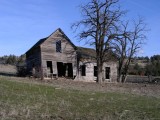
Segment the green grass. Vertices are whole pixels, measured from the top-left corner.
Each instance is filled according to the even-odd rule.
[[[30,83],[25,83],[13,81],[2,78],[0,78],[0,119],[5,120],[38,120],[67,119],[94,119],[129,120],[158,120],[160,119],[160,99],[151,97],[132,95],[115,93],[87,92],[75,90],[61,89],[45,85],[38,85]]]

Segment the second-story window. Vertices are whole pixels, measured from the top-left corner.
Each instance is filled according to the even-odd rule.
[[[56,42],[56,52],[61,52],[59,53],[63,52],[61,50],[61,41],[60,40]]]

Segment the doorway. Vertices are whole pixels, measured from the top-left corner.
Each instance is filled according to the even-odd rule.
[[[52,62],[53,61],[47,61],[47,73],[53,73]]]
[[[72,63],[69,63],[57,62],[57,67],[58,77],[73,77],[73,68]]]
[[[67,63],[68,73],[68,77],[73,77],[73,68],[72,63]]]
[[[81,76],[86,76],[86,65],[82,65],[81,68]]]
[[[65,65],[61,62],[57,62],[57,66],[58,76],[59,77],[65,76],[65,72],[66,70]]]
[[[110,79],[110,67],[106,67],[105,74],[106,72],[106,79]]]

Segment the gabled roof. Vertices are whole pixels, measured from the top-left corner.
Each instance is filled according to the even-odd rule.
[[[72,42],[66,35],[62,30],[61,28],[58,28],[55,32],[58,30],[59,31],[63,34],[63,36],[71,45],[74,49],[78,49],[77,48]]]
[[[62,33],[64,38],[69,42],[74,49],[76,49],[76,47],[71,41],[59,27],[56,31],[55,31],[49,36],[45,38],[41,39],[34,45],[26,52],[27,54],[30,50],[34,50],[33,49],[38,47],[44,42],[52,35],[56,33],[58,31]]]

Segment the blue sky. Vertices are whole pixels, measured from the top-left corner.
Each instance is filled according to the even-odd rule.
[[[70,28],[72,23],[81,19],[80,10],[78,6],[83,3],[87,1],[77,0],[0,0],[0,56],[12,54],[19,55],[23,54],[31,47],[40,39],[48,36],[58,28],[61,28],[72,41],[76,45],[80,46],[85,45],[81,42],[78,42],[77,38],[75,38],[76,34]],[[159,40],[160,28],[160,0],[120,0],[123,9],[128,9],[128,19],[132,19],[138,17],[136,16],[141,16],[145,18],[147,24],[150,31],[147,33],[148,39],[145,44],[141,53],[137,54],[140,56],[151,56],[155,54],[160,54]]]

